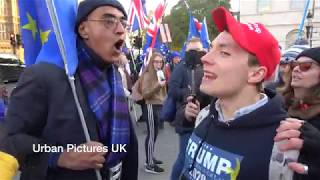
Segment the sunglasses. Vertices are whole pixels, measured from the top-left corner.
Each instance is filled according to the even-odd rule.
[[[291,68],[292,69],[293,69],[297,66],[299,66],[299,69],[303,72],[305,72],[309,70],[312,66],[312,64],[317,64],[314,62],[293,62],[290,64]]]

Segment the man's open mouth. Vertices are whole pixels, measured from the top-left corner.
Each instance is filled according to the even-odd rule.
[[[217,75],[215,73],[207,71],[204,71],[203,79],[206,80],[213,80],[217,78]]]
[[[124,40],[121,39],[119,40],[114,44],[116,45],[114,45],[117,50],[121,51],[124,44]]]

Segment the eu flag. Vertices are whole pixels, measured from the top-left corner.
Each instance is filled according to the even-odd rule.
[[[22,38],[25,50],[25,61],[27,66],[39,62],[46,62],[54,64],[64,69],[65,65],[63,59],[67,59],[67,72],[74,73],[77,65],[76,36],[74,32],[74,27],[76,16],[77,0],[70,0],[66,1],[56,0],[19,0],[20,15],[21,21]],[[63,55],[63,48],[65,52]]]
[[[35,63],[37,56],[40,52],[41,46],[40,38],[38,30],[38,25],[37,21],[38,17],[35,6],[35,1],[31,1],[19,0],[19,6],[20,20],[22,35],[22,39],[24,46],[24,53],[25,64],[28,66]]]

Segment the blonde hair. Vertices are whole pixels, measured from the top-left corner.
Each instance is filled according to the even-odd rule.
[[[146,71],[155,71],[153,67],[153,62],[156,57],[161,57],[161,58],[163,62],[161,69],[163,69],[165,64],[164,63],[164,58],[161,53],[157,52],[158,51],[153,51],[151,56],[150,59],[150,60],[147,67]]]

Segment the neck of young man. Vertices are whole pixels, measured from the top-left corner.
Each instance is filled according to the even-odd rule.
[[[254,104],[259,101],[262,97],[260,92],[258,92],[256,88],[247,88],[249,89],[244,89],[241,91],[239,91],[235,94],[231,96],[219,98],[220,102],[220,106],[223,113],[224,118],[227,119],[233,119],[236,111],[244,107]]]

